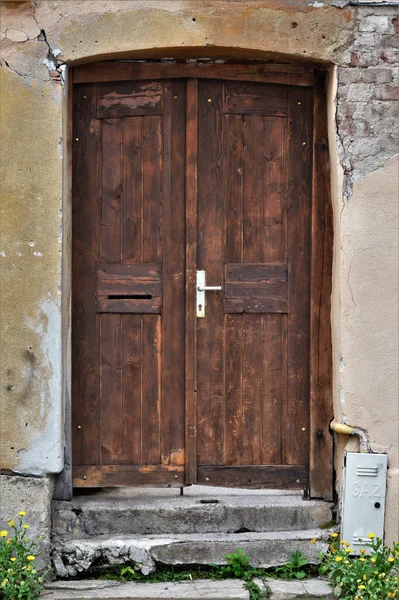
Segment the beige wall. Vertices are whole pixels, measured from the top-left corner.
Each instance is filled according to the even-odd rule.
[[[288,0],[233,1],[139,0],[54,2],[50,0],[31,2],[4,2],[1,11],[1,111],[2,225],[0,260],[7,283],[2,285],[2,342],[7,351],[2,353],[1,430],[0,467],[24,473],[41,474],[61,471],[63,463],[61,325],[61,255],[63,160],[63,107],[65,103],[65,88],[60,81],[62,62],[69,64],[113,56],[177,56],[275,56],[316,60],[340,66],[352,65],[350,49],[359,34],[361,20],[355,10]],[[390,147],[375,151],[375,159],[363,164],[342,136],[335,139],[333,99],[330,93],[330,108],[335,224],[336,228],[333,307],[335,418],[343,418],[367,429],[374,449],[388,451],[391,464],[389,494],[389,538],[399,537],[394,525],[397,502],[393,473],[398,470],[397,391],[397,338],[395,328],[397,256],[392,249],[396,239],[394,213],[397,209],[395,168]],[[339,164],[350,161],[352,173],[343,177]],[[356,173],[356,160],[363,167]]]

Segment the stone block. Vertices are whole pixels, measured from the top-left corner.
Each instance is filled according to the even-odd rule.
[[[363,69],[360,74],[360,81],[363,83],[374,83],[378,84],[391,83],[393,75],[391,68],[371,68],[367,69]]]
[[[348,87],[347,100],[350,101],[363,102],[367,102],[373,99],[375,94],[376,89],[374,85],[370,84],[353,84]]]
[[[265,596],[273,600],[292,600],[305,598],[310,599],[332,600],[334,598],[333,591],[328,582],[320,579],[312,579],[300,581],[268,580],[264,582],[256,578],[255,582],[260,588],[264,590]]]
[[[359,26],[359,32],[371,32],[388,33],[391,28],[388,16],[382,15],[372,15],[364,18],[360,21]]]
[[[8,525],[8,519],[18,520],[18,511],[26,511],[24,522],[30,525],[29,537],[35,541],[41,535],[44,541],[40,544],[41,552],[37,559],[37,568],[43,569],[49,566],[51,526],[51,502],[53,490],[53,480],[47,477],[27,477],[12,475],[0,475],[0,529],[6,529],[11,534],[12,530]]]
[[[391,101],[395,101],[399,100],[399,86],[382,86],[375,89],[375,95],[376,99],[386,101],[386,100]]]

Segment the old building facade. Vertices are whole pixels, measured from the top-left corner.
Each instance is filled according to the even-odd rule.
[[[320,389],[327,394],[322,427],[325,436],[331,419],[364,429],[374,452],[388,453],[389,464],[385,528],[387,542],[398,539],[398,507],[399,497],[397,296],[398,288],[398,166],[397,121],[398,79],[398,16],[395,2],[374,2],[267,0],[117,0],[103,1],[3,0],[1,4],[1,106],[2,232],[0,253],[2,280],[1,479],[3,521],[16,506],[32,511],[35,528],[50,539],[50,503],[54,488],[60,498],[71,483],[70,425],[71,421],[71,334],[72,164],[73,140],[71,130],[73,71],[87,73],[95,63],[144,65],[146,60],[159,65],[267,65],[286,65],[301,73],[313,70],[324,74],[323,92],[325,101],[324,138],[330,166],[319,174],[325,183],[324,197],[332,208],[331,235],[326,237],[327,272],[324,284],[329,291],[321,323],[329,326],[318,351],[328,358]],[[344,450],[358,450],[356,439],[336,434],[334,438],[334,491],[341,498]]]

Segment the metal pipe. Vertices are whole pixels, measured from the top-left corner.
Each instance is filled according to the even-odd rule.
[[[356,435],[359,437],[360,447],[361,453],[371,453],[369,441],[366,433],[363,429],[340,423],[333,421],[330,424],[330,428],[336,433],[344,435]]]

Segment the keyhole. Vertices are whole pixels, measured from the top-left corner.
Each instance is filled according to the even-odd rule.
[[[199,312],[203,311],[202,310],[202,304],[199,304],[198,307]]]

